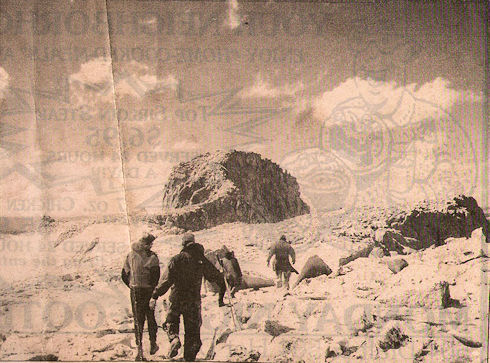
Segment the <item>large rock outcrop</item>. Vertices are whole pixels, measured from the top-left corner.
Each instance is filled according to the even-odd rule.
[[[187,162],[181,163],[174,168],[165,187],[163,195],[164,221],[166,225],[194,231],[212,227],[221,224],[239,221],[249,223],[273,223],[296,216],[309,213],[309,208],[300,197],[299,187],[295,178],[268,159],[262,159],[260,155],[255,153],[237,151],[219,152],[201,155]]]
[[[417,207],[410,211],[402,212],[395,216],[387,220],[388,226],[399,231],[406,238],[411,238],[418,241],[417,246],[409,246],[415,249],[425,248],[434,245],[438,246],[444,244],[446,239],[452,237],[458,238],[463,237],[469,238],[473,230],[481,227],[488,243],[489,239],[490,223],[486,218],[483,211],[478,205],[474,197],[458,196],[449,201],[427,202],[420,203]]]

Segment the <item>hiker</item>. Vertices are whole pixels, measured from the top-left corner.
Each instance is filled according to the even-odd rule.
[[[205,255],[208,260],[218,269],[223,271],[224,277],[228,285],[230,292],[231,297],[233,297],[240,287],[242,283],[242,272],[237,259],[235,257],[234,252],[229,250],[224,244],[220,249],[214,251],[208,250],[205,251]],[[218,287],[214,286],[211,286],[211,291],[218,291]],[[204,284],[204,291],[207,292],[208,290],[207,285],[208,283],[203,282]]]
[[[166,273],[154,291],[150,303],[150,308],[154,309],[158,297],[163,295],[172,287],[169,299],[170,304],[164,328],[167,332],[170,343],[168,358],[176,357],[181,346],[179,335],[180,315],[183,315],[185,332],[184,353],[184,361],[194,361],[202,343],[200,339],[200,329],[202,321],[201,312],[201,285],[203,276],[209,281],[219,284],[219,307],[225,306],[223,300],[225,292],[225,285],[223,276],[216,268],[204,255],[204,247],[196,242],[193,233],[184,233],[182,240],[183,249],[170,260]]]
[[[233,251],[226,250],[226,252],[221,260],[221,264],[223,267],[223,272],[225,276],[226,281],[230,289],[230,293],[231,297],[234,297],[236,292],[240,287],[242,283],[242,272],[237,259],[235,257]]]
[[[288,291],[289,289],[289,279],[292,272],[298,273],[291,264],[289,260],[289,256],[291,256],[292,264],[296,263],[295,262],[295,252],[290,243],[286,239],[285,235],[282,235],[279,241],[275,243],[271,246],[267,260],[267,266],[269,266],[270,261],[273,256],[275,256],[275,260],[273,263],[273,269],[276,273],[277,278],[276,287],[279,288],[284,285]]]
[[[155,319],[154,310],[149,308],[149,303],[154,289],[157,285],[160,277],[159,257],[151,250],[151,248],[156,237],[146,232],[137,242],[132,244],[131,250],[127,256],[122,271],[121,276],[123,281],[130,289],[130,296],[134,320],[136,343],[138,347],[138,352],[136,357],[136,361],[144,361],[142,342],[144,322],[147,320],[150,343],[150,355],[155,354],[159,348],[156,343],[157,333],[157,324]]]

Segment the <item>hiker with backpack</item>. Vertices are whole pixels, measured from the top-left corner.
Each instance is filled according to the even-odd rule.
[[[284,285],[288,291],[289,289],[289,280],[292,272],[297,273],[296,269],[291,265],[295,263],[295,252],[293,248],[290,243],[286,239],[285,235],[282,235],[279,241],[275,242],[270,248],[269,253],[267,260],[267,266],[269,266],[271,258],[275,255],[275,260],[273,263],[273,269],[276,273],[277,278],[276,287],[279,288]],[[291,256],[292,264],[288,261]]]
[[[157,333],[157,324],[155,319],[154,310],[150,309],[149,304],[154,288],[157,286],[160,276],[159,258],[151,249],[151,248],[156,237],[146,232],[136,243],[132,244],[131,249],[125,260],[121,275],[123,281],[130,289],[130,296],[135,328],[136,343],[138,348],[137,355],[135,361],[144,361],[142,339],[145,320],[147,321],[150,344],[150,354],[155,354],[159,348],[156,343]]]
[[[170,304],[164,327],[167,332],[170,343],[169,359],[176,356],[181,346],[179,335],[180,316],[183,315],[185,333],[184,350],[184,361],[194,361],[201,347],[200,330],[202,322],[201,309],[201,285],[203,276],[209,281],[217,283],[220,289],[218,302],[220,307],[226,306],[223,300],[226,288],[223,275],[204,255],[204,247],[200,244],[195,242],[195,236],[191,233],[184,233],[182,241],[182,249],[180,253],[171,258],[166,272],[162,280],[154,290],[149,304],[151,309],[155,308],[156,300],[171,288],[169,300]]]

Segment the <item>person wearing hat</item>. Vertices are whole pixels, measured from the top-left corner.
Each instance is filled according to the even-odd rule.
[[[149,303],[152,293],[160,278],[160,270],[158,257],[151,249],[153,242],[156,237],[146,232],[137,242],[132,244],[131,249],[125,260],[121,275],[123,281],[130,289],[130,294],[132,310],[134,319],[136,343],[138,347],[136,361],[144,361],[143,348],[142,342],[144,322],[147,321],[150,341],[150,354],[155,354],[159,348],[156,342],[158,326],[155,319],[154,310],[149,308]]]
[[[201,310],[201,286],[203,276],[208,281],[217,283],[220,289],[219,294],[219,306],[225,306],[223,300],[226,289],[223,276],[219,271],[204,255],[204,247],[200,244],[195,242],[195,236],[191,233],[184,233],[182,240],[183,247],[180,253],[171,258],[163,278],[154,290],[150,304],[150,308],[154,309],[157,299],[171,289],[169,300],[170,304],[164,327],[167,332],[170,343],[168,358],[176,357],[181,346],[179,335],[180,315],[183,315],[185,333],[184,350],[184,361],[194,361],[202,343],[200,339],[200,328],[202,323]]]
[[[269,254],[267,260],[267,266],[269,266],[270,261],[273,256],[275,256],[275,260],[273,263],[273,269],[276,273],[277,278],[276,287],[279,288],[284,285],[288,291],[289,289],[289,279],[292,272],[298,273],[290,263],[289,258],[291,255],[292,264],[296,263],[295,262],[295,252],[293,248],[287,240],[285,235],[282,235],[279,240],[270,247]]]

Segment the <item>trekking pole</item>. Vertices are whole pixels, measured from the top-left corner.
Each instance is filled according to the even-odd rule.
[[[138,307],[136,297],[136,293],[134,289],[135,288],[130,288],[132,300],[133,302],[133,318],[135,323],[136,333],[136,342],[138,346],[138,355],[142,360],[143,356],[143,349],[142,345],[143,333],[144,332],[140,331],[140,326],[138,318]]]
[[[232,299],[230,290],[224,272],[224,267],[220,258],[218,258],[218,261],[221,267],[222,272],[226,290],[228,296],[229,304],[230,302],[230,307],[233,323],[235,327],[235,330],[241,330],[241,327],[238,325],[236,315],[234,309],[234,304]]]
[[[230,305],[231,313],[234,325],[236,330],[241,330],[241,328],[238,324],[238,320],[235,313],[234,308],[234,304],[231,295],[228,283],[227,282],[225,277],[224,279]]]

